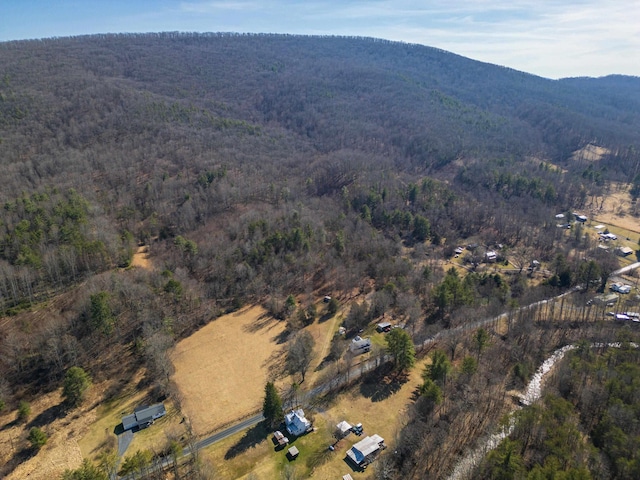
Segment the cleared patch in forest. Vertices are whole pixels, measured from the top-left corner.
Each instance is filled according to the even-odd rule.
[[[219,318],[189,337],[179,342],[170,355],[175,368],[173,379],[179,390],[182,412],[191,423],[195,433],[199,435],[215,430],[260,410],[263,398],[264,387],[269,375],[269,362],[274,352],[280,348],[279,343],[286,326],[284,322],[271,318],[262,307],[251,307]]]

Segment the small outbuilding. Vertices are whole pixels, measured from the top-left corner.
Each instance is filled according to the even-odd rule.
[[[389,332],[391,329],[391,323],[389,322],[381,322],[383,323],[378,323],[376,327],[376,330],[381,333],[385,332]]]
[[[352,426],[347,422],[345,421],[341,421],[336,427],[336,432],[339,437],[339,438],[343,438],[347,436],[351,433]]]
[[[124,431],[136,428],[142,429],[150,426],[157,419],[166,415],[166,410],[163,404],[159,403],[151,406],[142,406],[135,409],[133,414],[122,417],[122,423]]]
[[[628,247],[620,247],[615,250],[615,252],[616,254],[622,257],[625,257],[630,255],[633,253],[633,249],[632,249]]]
[[[277,443],[281,446],[286,445],[289,443],[289,439],[281,432],[279,431],[275,431],[274,434],[274,438]]]
[[[296,458],[299,454],[299,450],[294,446],[293,446],[288,449],[287,454],[290,460],[292,460]]]

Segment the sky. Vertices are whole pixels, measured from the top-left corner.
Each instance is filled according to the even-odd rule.
[[[437,47],[473,59],[505,66],[549,78],[619,74],[640,76],[640,0],[307,0],[16,0],[0,0],[0,41],[68,36],[99,33],[180,31],[195,32],[236,32],[360,36],[373,37]]]

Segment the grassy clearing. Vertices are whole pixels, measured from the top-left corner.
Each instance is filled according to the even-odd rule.
[[[213,431],[260,410],[262,402],[264,386],[273,371],[281,368],[285,323],[269,317],[262,307],[251,307],[238,312],[220,317],[177,345],[170,356],[176,369],[173,379],[177,386],[180,394],[182,411],[191,423],[196,434],[200,435]]]
[[[616,191],[609,193],[605,199],[601,209],[599,209],[592,214],[594,222],[605,224],[606,226],[620,228],[622,233],[627,232],[624,237],[636,238],[640,231],[640,219],[633,215],[628,188],[619,185],[613,187]],[[614,231],[613,233],[619,234]]]

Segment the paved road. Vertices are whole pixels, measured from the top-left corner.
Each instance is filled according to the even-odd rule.
[[[197,450],[204,448],[237,433],[253,426],[264,420],[264,416],[262,414],[258,414],[244,420],[226,429],[216,433],[196,443],[194,447]],[[191,448],[185,449],[185,454],[190,454]]]
[[[378,358],[374,358],[353,366],[346,372],[333,379],[310,390],[302,395],[302,403],[308,403],[315,398],[350,382],[390,360],[389,354]],[[261,413],[241,421],[196,443],[192,446],[196,451],[209,446],[255,425],[264,419]],[[481,320],[451,329],[442,331],[424,341],[420,346],[425,347],[433,343],[459,334],[465,331],[476,329],[506,317],[506,312],[497,316]],[[547,303],[552,300],[559,299],[581,290],[582,286],[576,286],[570,290],[553,298],[543,300],[521,307],[517,310],[528,310]],[[156,467],[167,468],[172,464],[172,459],[166,457],[153,463]],[[186,447],[183,451],[183,456],[189,455],[192,447]],[[122,477],[126,480],[133,477]],[[640,267],[640,262],[636,265]]]
[[[637,262],[622,268],[615,271],[610,274],[610,278],[612,276],[624,274],[628,273],[637,269],[640,268],[640,262]]]

